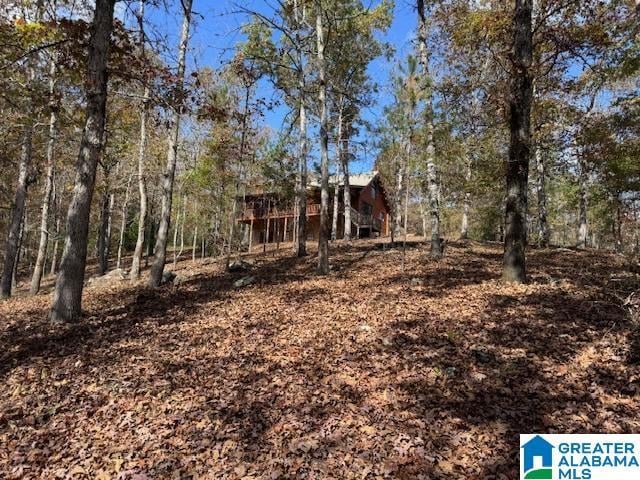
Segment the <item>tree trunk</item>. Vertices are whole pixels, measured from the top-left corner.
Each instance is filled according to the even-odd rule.
[[[397,171],[396,178],[396,184],[394,200],[394,221],[393,236],[395,240],[399,239],[402,232],[402,202],[403,190],[405,187],[405,175],[406,165],[408,161],[408,157],[407,159],[402,159]],[[410,140],[406,139],[405,150],[406,155],[409,155],[411,151]]]
[[[336,165],[333,212],[331,236],[331,240],[336,240],[338,235],[337,228],[338,230],[339,204],[339,193],[340,173],[340,169],[344,161],[342,157],[343,153],[342,145],[344,134],[344,127],[343,108],[344,100],[341,95],[339,102],[338,126],[336,152],[336,160],[335,165]],[[346,228],[345,230],[345,237],[346,235]]]
[[[9,225],[8,234],[6,242],[4,265],[2,275],[0,282],[0,298],[7,298],[11,296],[14,272],[17,262],[17,258],[20,242],[20,233],[25,210],[27,192],[29,179],[28,179],[31,162],[32,152],[33,124],[29,117],[26,122],[23,133],[17,185],[13,203],[11,210],[11,221]]]
[[[110,212],[111,199],[110,184],[110,171],[108,166],[103,168],[104,176],[104,190],[101,201],[100,222],[97,245],[98,273],[99,275],[103,275],[107,272],[108,266],[108,259],[110,236],[109,237]]]
[[[131,281],[135,282],[139,279],[140,273],[140,266],[142,258],[145,240],[145,231],[147,220],[148,197],[146,184],[145,171],[145,162],[147,139],[146,127],[147,123],[149,107],[149,98],[150,92],[148,87],[145,87],[143,103],[140,118],[140,134],[138,156],[138,178],[139,200],[139,210],[137,236],[136,244],[133,255],[130,276]]]
[[[616,210],[616,219],[615,226],[616,224],[615,235],[615,251],[618,253],[622,253],[624,249],[623,241],[622,228],[623,217],[622,210],[622,206],[621,193],[617,192],[615,196]]]
[[[295,247],[297,257],[302,257],[306,256],[306,228],[307,184],[307,149],[306,110],[303,99],[301,97],[299,108],[299,168],[297,184],[297,233]]]
[[[349,121],[342,130],[343,138],[340,144],[341,153],[340,155],[342,163],[343,185],[344,224],[344,239],[349,242],[351,241],[352,224],[351,215],[350,180],[349,175],[349,133],[351,130],[351,125]]]
[[[140,266],[144,248],[148,198],[147,193],[145,174],[145,160],[147,140],[147,135],[146,130],[149,108],[149,103],[150,91],[147,78],[145,82],[140,120],[139,146],[138,153],[138,178],[139,200],[139,211],[137,237],[136,244],[133,255],[130,276],[131,282],[135,282],[139,279],[140,273]],[[144,0],[140,0],[138,13],[137,15],[139,26],[139,48],[144,59],[145,42],[144,25]]]
[[[35,267],[33,272],[30,289],[30,294],[34,295],[39,292],[42,277],[46,258],[47,247],[49,236],[48,225],[55,170],[55,149],[57,133],[57,119],[58,103],[56,99],[56,58],[54,57],[51,62],[50,67],[49,90],[50,115],[49,122],[49,131],[47,147],[47,169],[44,188],[41,211],[40,239]]]
[[[317,61],[319,87],[318,98],[320,109],[320,146],[321,168],[321,198],[320,225],[318,249],[318,263],[317,272],[322,275],[329,274],[329,231],[328,227],[329,217],[328,209],[329,205],[328,176],[328,126],[326,92],[326,69],[324,53],[325,47],[324,31],[322,17],[323,13],[321,0],[315,0],[316,12]]]
[[[465,165],[465,188],[463,202],[463,210],[461,224],[460,239],[465,241],[468,237],[469,221],[469,215],[471,199],[471,194],[469,190],[470,186],[469,187],[472,175],[472,161],[469,152],[466,152]]]
[[[408,183],[405,189],[404,210],[404,223],[403,228],[404,232],[402,250],[402,257],[401,272],[405,270],[406,253],[406,249],[408,229],[408,214],[409,192],[409,186]]]
[[[153,208],[154,204],[154,198],[152,197],[148,216],[149,220],[148,225],[148,237],[146,249],[145,262],[145,267],[148,267],[149,262],[149,258],[153,253],[153,247],[155,244],[156,222],[154,216]]]
[[[296,46],[298,65],[299,113],[299,155],[298,176],[296,188],[297,190],[297,201],[296,240],[294,245],[296,257],[302,257],[306,256],[306,244],[307,234],[306,230],[307,184],[307,157],[308,151],[307,130],[306,107],[306,85],[304,61],[304,55],[301,43],[302,41],[300,33],[304,19],[304,8],[301,16],[300,7],[296,1],[294,4],[294,12],[296,20]]]
[[[576,154],[578,162],[579,200],[579,213],[578,217],[579,223],[577,245],[578,248],[586,248],[588,236],[588,218],[587,214],[588,210],[588,173],[586,163],[576,143]]]
[[[244,153],[246,141],[247,127],[247,122],[249,115],[249,106],[251,90],[251,84],[245,84],[245,92],[243,114],[241,129],[241,138],[239,152],[239,167],[238,176],[236,180],[229,230],[229,240],[225,268],[228,271],[230,260],[232,253],[233,239],[235,235],[235,229],[238,204],[238,199],[240,195],[240,182],[242,182]]]
[[[60,230],[60,226],[61,220],[58,213],[55,220],[55,236],[52,254],[50,270],[50,275],[55,275],[57,270],[57,265],[59,245]]]
[[[187,198],[183,195],[182,204],[182,215],[180,229],[180,248],[177,257],[174,256],[174,267],[176,264],[176,258],[178,259],[180,258],[184,250],[184,232],[186,216],[186,208]]]
[[[60,234],[60,230],[61,214],[60,216],[61,204],[60,197],[57,192],[56,181],[54,177],[54,181],[52,195],[52,204],[54,208],[53,217],[54,222],[55,226],[54,239],[50,267],[50,275],[55,275],[57,266],[57,260],[59,245]]]
[[[179,209],[176,213],[175,226],[174,225],[173,240],[172,244],[173,248],[173,266],[175,267],[177,263],[177,244],[178,234],[180,226],[181,211]]]
[[[514,41],[513,48],[514,60],[511,84],[510,113],[510,142],[508,159],[506,167],[506,181],[507,195],[506,199],[503,278],[507,281],[522,283],[526,281],[526,265],[525,258],[528,174],[531,144],[531,106],[533,94],[533,84],[530,69],[532,61],[532,0],[516,0],[514,18]]]
[[[235,185],[234,195],[232,203],[232,208],[229,220],[228,236],[227,245],[224,268],[228,271],[229,266],[232,253],[233,239],[235,235],[235,226],[237,213],[238,203],[239,188],[239,184],[237,181]]]
[[[154,252],[155,257],[150,273],[149,286],[154,287],[160,286],[164,269],[166,258],[167,238],[170,226],[173,188],[177,158],[178,143],[180,131],[180,122],[183,109],[183,91],[187,49],[191,16],[192,0],[183,0],[184,15],[180,42],[177,75],[177,84],[176,88],[177,102],[169,144],[167,164],[162,181],[162,203],[160,220]]]
[[[535,145],[535,158],[537,173],[537,181],[536,185],[538,208],[538,232],[539,246],[545,248],[549,246],[550,237],[550,233],[548,225],[547,214],[546,183],[546,168],[544,159],[539,145]]]
[[[340,112],[338,120],[338,144],[336,149],[337,153],[337,157],[335,163],[336,167],[334,187],[333,210],[332,223],[331,236],[331,240],[336,240],[338,235],[337,236],[339,209],[339,190],[340,176],[341,154],[341,150],[340,145],[342,137],[342,112]]]
[[[124,242],[127,219],[129,198],[130,196],[130,192],[132,177],[133,174],[130,174],[128,179],[123,203],[121,213],[121,220],[119,236],[116,267],[119,270],[122,266],[122,258],[124,246]]]
[[[113,19],[113,13],[115,0],[96,0],[96,4],[88,55],[88,65],[86,87],[87,102],[85,124],[76,169],[75,189],[68,209],[65,245],[56,284],[50,316],[52,321],[71,321],[79,318],[81,314],[81,304],[86,262],[90,207],[94,188],[97,163],[102,147],[105,122],[107,87],[107,63]]]
[[[27,209],[25,205],[24,214],[20,224],[20,229],[18,239],[16,259],[14,264],[14,268],[12,274],[12,288],[16,288],[18,281],[18,275],[19,265],[21,258],[21,251],[23,251],[23,246],[26,234],[27,224]]]
[[[427,46],[427,39],[428,27],[425,12],[424,0],[417,0],[417,7],[419,18],[419,27],[418,31],[420,59],[423,75],[425,107],[425,130],[427,181],[429,211],[431,222],[431,245],[430,256],[437,258],[442,258],[442,247],[440,239],[440,208],[439,204],[440,190],[435,159],[432,88],[429,70],[429,62]]]
[[[196,225],[194,229],[193,239],[192,246],[192,261],[195,262],[196,260],[197,237],[198,235],[198,226]]]

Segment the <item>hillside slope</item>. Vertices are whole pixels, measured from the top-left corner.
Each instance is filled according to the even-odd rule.
[[[323,278],[314,275],[315,257],[299,260],[286,257],[287,252],[256,257],[254,285],[234,289],[233,282],[245,274],[222,274],[217,266],[180,262],[184,283],[152,291],[123,282],[86,289],[86,321],[69,327],[51,326],[45,321],[49,295],[0,302],[0,476],[7,478],[182,478],[274,479],[283,478],[516,479],[519,432],[640,432],[640,368],[631,361],[639,340],[618,301],[638,286],[638,277],[624,271],[618,258],[604,253],[543,250],[530,252],[530,285],[512,287],[499,282],[501,246],[472,243],[450,245],[440,263],[429,259],[421,243],[408,248],[406,272],[400,272],[401,253],[364,241],[332,250],[333,273]]]

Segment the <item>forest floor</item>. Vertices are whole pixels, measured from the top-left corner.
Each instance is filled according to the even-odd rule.
[[[640,334],[632,325],[620,303],[629,292],[639,288],[638,276],[624,270],[622,257],[595,251],[578,252],[565,249],[530,250],[529,259],[530,284],[519,286],[500,283],[501,245],[471,242],[450,244],[442,261],[431,260],[423,243],[411,243],[403,273],[400,249],[382,249],[378,241],[361,241],[332,248],[332,273],[326,277],[315,276],[315,255],[299,260],[290,257],[290,249],[255,256],[255,284],[237,289],[232,284],[246,273],[224,274],[218,265],[182,260],[176,268],[187,280],[153,291],[121,281],[87,287],[85,294],[86,319],[72,326],[52,326],[45,321],[50,294],[12,299],[0,304],[0,478],[203,479],[514,479],[518,477],[519,433],[627,433],[640,431]]]

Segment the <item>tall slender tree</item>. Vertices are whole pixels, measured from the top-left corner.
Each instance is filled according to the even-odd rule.
[[[76,175],[74,189],[68,211],[65,244],[55,288],[53,302],[50,313],[50,320],[57,322],[71,321],[80,318],[87,251],[90,207],[93,194],[98,159],[103,146],[103,139],[105,123],[107,91],[107,61],[111,43],[110,38],[113,25],[114,5],[116,0],[96,0],[89,47],[85,88],[86,96],[86,108],[85,121],[76,168]]]
[[[526,282],[526,267],[525,252],[527,240],[527,196],[529,164],[531,151],[531,108],[533,96],[533,83],[531,70],[533,50],[532,13],[532,0],[515,0],[515,7],[513,19],[513,59],[509,108],[510,143],[506,169],[506,191],[504,254],[503,277],[506,281],[521,283]]]
[[[318,99],[320,111],[320,145],[321,167],[321,198],[320,225],[318,249],[318,274],[329,274],[329,175],[328,142],[328,126],[326,69],[325,56],[325,42],[323,18],[324,13],[322,0],[315,0],[317,52],[318,86]]]
[[[429,214],[431,222],[431,246],[430,255],[435,258],[442,258],[442,249],[440,231],[440,207],[439,203],[440,197],[440,190],[435,157],[433,109],[432,81],[429,69],[428,38],[428,20],[426,14],[424,0],[417,0],[417,8],[419,20],[418,32],[419,58],[423,76],[422,80],[423,96],[425,104],[424,111],[424,132],[427,194],[429,206]]]
[[[166,168],[162,180],[162,202],[160,220],[154,251],[154,261],[151,268],[149,283],[150,287],[157,287],[161,284],[166,258],[167,241],[170,225],[174,180],[177,160],[178,144],[180,133],[180,124],[184,106],[184,81],[186,66],[186,58],[191,20],[193,0],[182,0],[181,4],[183,8],[183,19],[179,49],[178,64],[176,76],[176,102],[173,120],[172,130],[170,135]]]
[[[131,281],[135,282],[139,279],[141,263],[145,238],[145,229],[147,221],[147,214],[148,200],[147,187],[145,175],[145,164],[147,145],[147,123],[149,114],[150,102],[150,95],[149,78],[145,75],[143,78],[144,85],[143,90],[142,107],[140,113],[140,128],[139,137],[137,175],[139,195],[139,210],[137,236],[135,248],[132,259],[132,264],[130,274]],[[137,15],[139,33],[138,48],[141,56],[144,60],[145,52],[144,11],[145,0],[140,0]]]
[[[31,167],[33,134],[34,128],[31,116],[33,112],[30,112],[29,116],[26,120],[26,124],[23,130],[22,137],[21,153],[20,157],[18,175],[18,181],[14,198],[11,209],[11,220],[6,242],[4,264],[2,275],[0,282],[0,298],[6,298],[11,296],[13,281],[15,273],[20,246],[21,231],[22,229],[27,197],[27,191],[29,184],[29,173]]]
[[[55,171],[55,151],[57,138],[58,116],[59,103],[57,99],[56,85],[57,61],[55,53],[50,60],[49,75],[49,118],[47,148],[46,156],[47,160],[47,165],[41,210],[40,233],[40,238],[37,256],[31,281],[30,292],[33,295],[38,294],[43,274],[49,236],[48,225],[51,203]]]

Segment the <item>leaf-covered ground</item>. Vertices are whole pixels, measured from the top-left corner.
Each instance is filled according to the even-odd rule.
[[[177,269],[188,278],[183,284],[154,291],[122,281],[85,290],[86,320],[73,326],[51,326],[45,321],[49,295],[13,299],[0,304],[0,478],[239,479],[512,479],[517,478],[519,432],[640,432],[640,369],[633,361],[638,339],[618,300],[638,286],[638,277],[625,271],[621,259],[605,253],[562,250],[532,250],[529,263],[531,283],[522,287],[500,283],[500,245],[452,244],[441,262],[430,261],[421,243],[408,248],[405,273],[400,270],[401,252],[362,240],[349,248],[343,245],[333,249],[332,274],[323,278],[314,275],[316,257],[294,260],[286,252],[256,256],[255,285],[235,289],[232,283],[244,274],[222,274],[218,266],[182,261]]]

